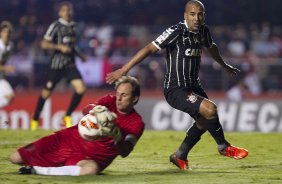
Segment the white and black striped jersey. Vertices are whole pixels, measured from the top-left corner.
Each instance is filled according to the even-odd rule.
[[[75,61],[75,56],[76,52],[75,47],[77,37],[76,32],[76,27],[75,22],[71,21],[72,22],[68,22],[63,19],[60,18],[52,23],[47,30],[43,38],[55,44],[63,44],[68,46],[72,48],[72,52],[68,54],[65,54],[57,50],[55,51],[54,52],[51,58],[51,68],[54,69],[61,69],[66,66],[69,65],[73,65]]]
[[[1,66],[5,65],[9,58],[10,57],[13,46],[13,44],[10,40],[10,43],[9,41],[7,45],[3,43],[5,42],[2,41],[2,39],[0,39],[0,65],[3,65]],[[0,79],[4,77],[5,73],[4,75],[4,72],[0,72]]]
[[[208,48],[212,47],[213,41],[209,31],[208,27],[204,25],[200,27],[199,31],[196,33],[189,31],[186,21],[182,21],[177,24],[172,26],[164,31],[157,39],[152,42],[159,50],[166,48],[166,65],[167,69],[164,84],[164,88],[177,87],[185,87],[194,86],[198,85],[200,81],[198,76],[200,67],[202,48],[204,46]]]

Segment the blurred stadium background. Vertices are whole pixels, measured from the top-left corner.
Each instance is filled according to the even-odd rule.
[[[213,37],[226,61],[241,69],[240,75],[234,78],[229,78],[212,60],[204,51],[200,73],[203,85],[212,99],[218,103],[220,120],[227,131],[260,131],[265,132],[282,131],[281,99],[282,95],[282,23],[280,15],[282,1],[276,0],[265,1],[261,0],[202,0],[206,7],[207,18],[205,23],[210,26]],[[86,63],[76,62],[83,75],[88,91],[76,112],[73,115],[74,121],[82,115],[78,111],[86,104],[111,91],[112,87],[104,83],[105,76],[108,72],[121,66],[137,51],[155,38],[165,29],[183,19],[184,6],[187,0],[84,0],[78,1],[72,0],[74,7],[74,19],[78,24],[79,41],[78,45],[88,58]],[[8,20],[12,22],[15,28],[13,39],[15,46],[15,51],[8,64],[16,66],[17,71],[7,77],[16,91],[16,98],[10,106],[0,110],[0,121],[10,120],[10,126],[1,122],[0,129],[10,128],[15,129],[20,128],[27,129],[30,117],[35,107],[37,99],[45,79],[46,71],[49,62],[49,53],[41,50],[39,44],[47,28],[53,20],[57,18],[55,7],[59,0],[0,0],[0,20]],[[165,130],[165,129],[184,130],[193,122],[187,116],[170,108],[164,101],[162,92],[163,76],[165,72],[164,52],[160,52],[146,59],[143,63],[134,68],[129,74],[135,76],[140,80],[142,88],[142,97],[137,108],[144,117],[148,129]],[[68,106],[71,89],[63,80],[56,88],[52,97],[45,106],[42,115],[42,128],[47,129],[54,129],[59,128],[59,123],[64,109]]]

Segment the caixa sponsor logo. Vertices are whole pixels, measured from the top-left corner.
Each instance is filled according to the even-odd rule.
[[[245,102],[241,103],[225,101],[218,101],[218,109],[220,121],[226,131],[256,131],[265,132],[282,131],[282,116],[281,111],[282,107],[282,103],[273,102],[253,101]],[[151,116],[150,121],[151,121],[149,129],[150,128],[157,130],[164,130],[168,129],[179,130],[187,130],[191,125],[195,121],[187,114],[182,112],[171,107],[164,101],[157,101],[153,107]]]
[[[191,49],[189,48],[185,50],[185,55],[188,56],[201,56],[202,50],[200,49]]]

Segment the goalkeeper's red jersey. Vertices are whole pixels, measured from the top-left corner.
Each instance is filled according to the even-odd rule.
[[[102,170],[108,166],[119,154],[118,150],[112,138],[108,137],[105,137],[92,142],[85,140],[79,135],[77,125],[57,132],[53,134],[42,138],[26,146],[19,149],[19,152],[23,160],[25,165],[52,167],[71,165],[76,165],[81,160],[95,160],[99,165]],[[106,106],[111,111],[117,114],[117,118],[115,119],[115,123],[120,129],[124,139],[129,134],[136,136],[138,140],[144,131],[144,124],[140,115],[134,110],[128,114],[122,114],[117,111],[115,103],[116,98],[115,96],[107,95],[99,100],[96,104]],[[93,104],[89,104],[82,112],[87,114],[93,105]]]

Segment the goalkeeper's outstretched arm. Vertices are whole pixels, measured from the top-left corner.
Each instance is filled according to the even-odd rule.
[[[137,141],[137,139],[134,135],[130,134],[128,134],[125,138],[125,139],[117,143],[116,142],[119,152],[119,154],[123,157],[127,157],[133,149]]]

